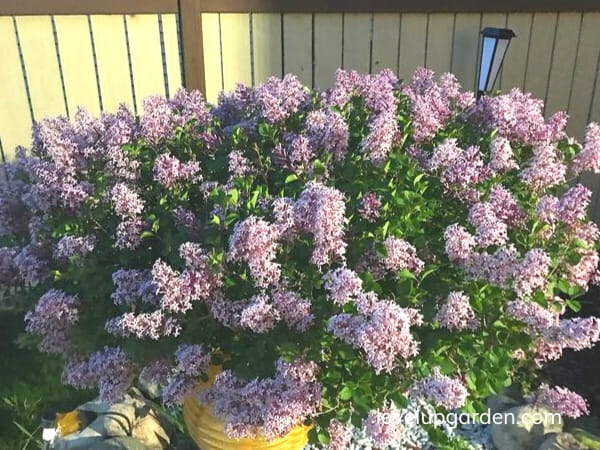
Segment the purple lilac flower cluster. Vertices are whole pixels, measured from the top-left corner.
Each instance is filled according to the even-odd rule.
[[[458,379],[449,377],[442,374],[439,367],[435,367],[430,375],[414,383],[409,390],[409,395],[414,398],[432,402],[447,409],[453,409],[462,407],[465,403],[468,395],[468,391],[462,382]]]
[[[542,384],[538,391],[533,394],[530,400],[537,407],[544,407],[568,417],[575,419],[583,415],[589,414],[589,408],[586,400],[578,394],[563,387],[551,387],[546,384]]]

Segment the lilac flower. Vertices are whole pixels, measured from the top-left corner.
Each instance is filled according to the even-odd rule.
[[[160,386],[165,385],[168,381],[173,369],[172,362],[168,359],[159,359],[151,362],[142,368],[139,375],[139,380],[144,383],[149,384],[155,383]]]
[[[453,138],[443,140],[443,142],[435,147],[430,158],[426,164],[428,170],[435,171],[442,168],[446,168],[461,156],[464,150],[457,145],[457,140]]]
[[[63,382],[78,388],[89,388],[95,385],[99,388],[99,396],[101,401],[111,403],[120,399],[125,393],[131,384],[133,377],[133,365],[126,355],[120,347],[106,347],[92,354],[87,360],[80,358],[70,360],[65,366],[63,373]]]
[[[558,220],[559,204],[559,199],[551,195],[543,195],[539,200],[536,209],[536,213],[539,219],[544,222],[548,224],[553,224]]]
[[[274,124],[286,120],[289,116],[298,111],[309,101],[309,95],[300,82],[294,75],[288,74],[282,79],[271,77],[263,84],[258,86],[255,90],[254,97],[259,114],[269,123]]]
[[[566,123],[566,116],[562,113],[557,113],[546,122],[543,113],[543,101],[532,98],[530,94],[523,93],[519,89],[515,88],[506,94],[492,97],[484,96],[478,102],[474,112],[475,117],[486,130],[496,129],[499,137],[505,138],[512,142],[518,142],[527,145],[535,145],[556,142],[564,135],[564,127]]]
[[[445,188],[457,198],[468,203],[472,203],[479,200],[480,194],[474,187],[488,178],[491,172],[489,168],[484,164],[479,147],[475,146],[471,146],[466,149],[455,159],[450,163],[442,174],[441,180]]]
[[[311,311],[311,304],[310,300],[301,297],[298,293],[283,289],[279,289],[272,293],[272,303],[281,318],[290,328],[294,328],[300,331],[305,331],[313,324],[314,317]]]
[[[197,383],[194,378],[190,377],[183,373],[177,373],[169,378],[168,382],[161,392],[161,398],[164,405],[168,407],[173,407],[177,405],[181,405],[187,396],[191,395],[193,393]]]
[[[256,333],[265,333],[272,330],[280,319],[279,313],[272,304],[268,302],[269,298],[265,295],[256,295],[251,298],[249,304],[241,311],[240,320],[240,325]]]
[[[329,423],[327,430],[330,440],[326,450],[346,450],[351,442],[352,436],[352,428],[348,425],[343,425],[340,421],[336,419],[332,419]]]
[[[194,213],[188,209],[178,206],[173,212],[175,224],[178,227],[185,230],[193,236],[197,237],[201,231],[202,227],[200,222]]]
[[[369,124],[369,133],[361,143],[361,150],[374,165],[381,166],[385,161],[394,144],[398,138],[399,131],[395,111],[390,111],[379,114],[372,119]]]
[[[313,235],[314,249],[310,261],[317,266],[321,266],[330,262],[335,258],[344,259],[347,244],[343,241],[345,222],[345,203],[343,194],[336,189],[316,182],[309,182],[295,205],[294,212],[296,227]]]
[[[35,286],[46,280],[50,275],[49,265],[47,260],[43,256],[42,249],[36,245],[30,244],[21,249],[21,251],[14,257],[13,262],[19,273],[20,277],[27,286]]]
[[[358,210],[359,215],[368,222],[373,223],[380,217],[382,204],[380,198],[377,194],[373,192],[368,192],[363,198],[361,202],[360,206]]]
[[[175,129],[172,118],[173,114],[173,106],[165,97],[158,95],[153,95],[144,99],[143,104],[144,113],[140,122],[142,134],[147,142],[154,145],[158,144],[163,140],[170,139],[173,135]]]
[[[280,265],[275,261],[278,244],[276,241],[278,234],[274,226],[263,220],[255,216],[251,216],[246,219],[237,223],[229,239],[229,250],[227,254],[228,260],[236,262],[242,261],[247,263],[255,283],[259,287],[266,287],[277,282],[280,277]]]
[[[424,266],[424,262],[418,258],[416,250],[414,246],[404,240],[390,236],[384,242],[386,250],[386,256],[382,258],[382,263],[386,270],[396,272],[406,269],[417,275],[420,274]]]
[[[136,217],[137,218],[126,218],[118,224],[115,235],[115,247],[120,249],[133,250],[137,248],[142,242],[141,234],[146,226],[146,222],[141,219]]]
[[[44,352],[54,354],[66,353],[70,347],[70,338],[73,330],[79,319],[79,309],[80,303],[76,296],[70,296],[63,292],[58,290],[52,289],[44,294],[39,300],[34,309],[25,315],[26,331],[40,337],[39,349]]]
[[[580,153],[576,155],[572,162],[571,170],[576,175],[578,175],[585,171],[590,171],[594,173],[600,173],[600,124],[593,122],[587,126],[583,148]]]
[[[17,247],[0,247],[0,285],[7,286],[5,285],[14,284],[18,281],[19,272],[14,262],[14,259],[18,253],[20,249]]]
[[[343,117],[336,111],[329,109],[323,109],[310,112],[307,116],[306,121],[306,133],[309,137],[313,149],[321,149],[332,154],[335,161],[339,161],[343,159],[348,150],[349,134],[348,126]]]
[[[460,380],[456,378],[452,378],[441,374],[439,367],[435,367],[430,375],[414,383],[409,390],[409,395],[414,398],[432,402],[449,410],[462,407],[465,403],[468,396],[468,391]]]
[[[496,216],[494,209],[491,203],[476,203],[469,209],[469,221],[477,228],[476,239],[478,246],[485,248],[492,245],[502,245],[506,243],[508,239],[507,232],[508,228],[506,223]]]
[[[570,226],[573,226],[580,221],[585,219],[587,214],[587,209],[589,205],[592,194],[592,192],[581,184],[577,184],[569,189],[560,199],[557,206],[559,219],[566,224]]]
[[[511,192],[500,184],[496,184],[491,188],[489,198],[488,200],[495,215],[509,227],[511,228],[520,225],[525,220],[526,216],[523,210],[519,206],[516,200]]]
[[[325,290],[329,291],[329,298],[334,303],[341,306],[350,301],[362,292],[362,281],[354,271],[346,268],[340,268],[327,272],[323,277]]]
[[[551,262],[549,257],[543,250],[535,248],[528,251],[523,260],[515,269],[513,274],[514,278],[514,289],[519,297],[530,295],[536,290],[545,288],[547,282],[546,278],[549,272]]]
[[[202,345],[180,344],[176,350],[175,354],[175,358],[177,362],[177,369],[188,376],[197,377],[206,372],[211,362],[211,357],[210,353],[207,353]]]
[[[272,378],[258,379],[247,382],[237,377],[229,370],[223,371],[216,376],[212,386],[200,392],[198,397],[201,403],[211,405],[214,414],[225,422],[224,431],[227,436],[234,439],[253,438],[260,434],[269,440],[285,435],[291,429],[316,413],[321,401],[321,386],[316,381],[316,365],[302,360],[296,360],[290,364],[278,362],[276,375]]]
[[[335,106],[341,109],[349,102],[352,96],[356,94],[361,79],[361,75],[355,71],[348,71],[341,69],[336,70],[333,86],[324,95],[326,102],[331,106]]]
[[[371,410],[366,419],[363,420],[363,427],[367,435],[375,447],[380,448],[385,448],[394,445],[398,445],[404,434],[404,429],[402,417],[398,409],[393,406],[385,406],[378,410]]]
[[[245,157],[241,151],[237,150],[234,150],[229,153],[228,158],[228,170],[231,176],[237,177],[241,177],[249,173],[253,170],[249,159]]]
[[[69,235],[65,235],[56,245],[56,248],[54,252],[54,258],[60,259],[74,257],[84,257],[94,250],[96,242],[95,236],[91,235],[81,237],[77,237]]]
[[[175,157],[167,153],[163,153],[155,159],[153,168],[154,178],[157,182],[169,189],[181,182],[194,183],[200,181],[201,177],[199,173],[200,169],[200,164],[196,161],[191,161],[184,163]]]
[[[475,237],[469,233],[466,229],[458,224],[453,224],[448,226],[444,232],[445,246],[445,251],[451,261],[459,263],[464,262],[470,257],[476,244]]]
[[[518,164],[514,159],[513,151],[509,140],[503,137],[496,136],[492,141],[490,145],[490,156],[489,167],[495,172],[507,172],[511,170],[519,168]]]
[[[448,296],[447,301],[440,309],[436,316],[436,320],[444,327],[450,330],[476,330],[480,325],[480,321],[476,316],[469,302],[469,297],[462,292],[451,292]]]
[[[181,327],[178,321],[174,318],[170,317],[166,317],[162,310],[157,310],[150,313],[142,313],[136,314],[132,312],[127,312],[120,316],[108,320],[105,325],[105,329],[108,333],[125,338],[132,336],[139,338],[137,339],[149,338],[153,340],[158,340],[163,337],[174,336],[178,336],[181,331]]]
[[[600,279],[600,274],[598,270],[598,265],[600,257],[597,251],[587,251],[580,249],[578,252],[580,256],[579,262],[572,265],[568,263],[566,269],[569,283],[579,286],[586,290],[587,290],[590,283],[597,284]]]
[[[173,109],[173,120],[177,126],[184,126],[189,122],[194,120],[196,125],[208,125],[211,121],[212,117],[208,106],[203,97],[201,92],[197,90],[193,90],[189,92],[180,87],[172,98],[170,102]]]
[[[520,176],[522,180],[525,184],[529,185],[532,190],[539,193],[543,192],[548,188],[564,182],[565,180],[566,168],[565,164],[561,161],[554,146],[550,144],[545,144],[534,148],[534,155],[530,160],[527,167],[521,171]]]
[[[509,302],[506,311],[508,315],[526,324],[528,327],[530,333],[537,333],[541,331],[558,325],[559,318],[559,314],[550,309],[545,308],[538,304],[532,301],[516,300]]]
[[[117,183],[112,189],[110,194],[112,202],[113,202],[116,214],[120,216],[122,219],[135,217],[143,212],[144,202],[135,191],[134,191],[124,183]]]
[[[415,141],[419,143],[430,139],[438,131],[454,116],[474,102],[474,95],[468,92],[460,93],[460,86],[454,76],[450,74],[444,74],[438,84],[433,80],[434,75],[433,71],[420,67],[414,72],[411,82],[403,87],[402,92],[410,98],[413,121],[413,134]]]
[[[546,384],[542,384],[538,390],[531,396],[530,400],[535,407],[545,407],[560,414],[574,419],[589,414],[589,408],[586,400],[578,394],[563,387],[550,387]]]
[[[120,269],[112,274],[112,279],[115,289],[111,295],[111,298],[115,305],[134,305],[138,299],[148,303],[154,303],[156,299],[156,291],[157,287],[152,282],[149,270],[130,270]]]
[[[280,239],[285,240],[289,240],[293,237],[295,230],[294,203],[292,199],[286,197],[274,199],[272,203],[273,215],[275,219],[273,226]]]

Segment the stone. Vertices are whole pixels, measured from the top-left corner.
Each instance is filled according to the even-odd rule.
[[[132,405],[124,403],[112,404],[104,413],[98,413],[98,417],[87,427],[106,437],[130,436],[132,432],[136,416],[136,408]]]
[[[511,386],[502,390],[501,392],[496,395],[489,396],[485,401],[486,405],[490,411],[490,415],[503,412],[513,407],[521,405],[525,403],[517,389]]]
[[[104,440],[104,436],[96,431],[88,428],[85,428],[79,432],[73,433],[62,438],[58,438],[53,445],[53,450],[82,450],[87,449]]]
[[[170,438],[168,433],[159,419],[155,414],[153,410],[149,410],[142,416],[137,419],[133,427],[132,436],[147,446],[150,450],[163,450],[169,448],[170,442]]]
[[[138,440],[132,437],[118,437],[114,438],[111,438],[98,443],[93,446],[88,449],[90,450],[149,450],[146,446]]]
[[[558,433],[549,436],[546,438],[538,449],[539,450],[586,450],[590,448],[581,444],[577,440],[572,434],[568,433]]]
[[[495,423],[500,421],[496,415],[490,428],[491,428],[492,441],[498,450],[534,450],[538,448],[549,433],[562,433],[563,423],[561,416],[545,409],[537,408],[527,405],[510,408],[502,413],[502,423]]]

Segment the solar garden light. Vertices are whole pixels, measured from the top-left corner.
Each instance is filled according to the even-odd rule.
[[[44,442],[44,449],[50,448],[56,438],[58,434],[56,419],[56,414],[54,410],[50,408],[46,408],[42,413],[41,421],[42,435],[42,439]]]
[[[481,97],[485,93],[491,91],[495,83],[500,70],[511,39],[517,35],[510,29],[492,28],[488,27],[482,30],[482,40],[477,98]]]

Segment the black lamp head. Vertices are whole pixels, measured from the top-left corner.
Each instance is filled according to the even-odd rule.
[[[512,30],[508,29],[486,27],[482,31],[482,40],[480,61],[478,85],[477,88],[479,98],[484,93],[492,90],[502,66],[507,49],[512,38],[517,36]]]

